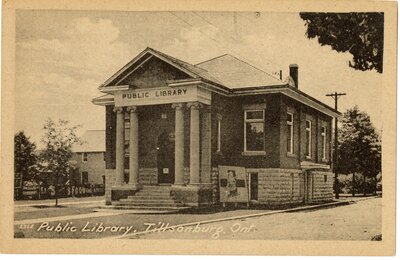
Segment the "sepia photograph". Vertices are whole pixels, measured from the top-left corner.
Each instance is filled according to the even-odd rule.
[[[10,84],[2,93],[2,130],[6,130],[10,153],[1,160],[10,165],[7,172],[10,222],[10,240],[16,247],[25,243],[83,243],[114,239],[135,243],[154,241],[203,244],[226,242],[225,247],[256,240],[272,250],[272,243],[353,243],[377,249],[369,254],[394,254],[394,247],[387,251],[378,248],[394,244],[395,136],[396,46],[386,47],[396,41],[397,3],[378,2],[365,8],[328,9],[297,6],[291,10],[262,8],[230,10],[221,9],[171,8],[135,10],[115,8],[76,8],[72,5],[53,8],[30,7],[23,1],[10,1],[24,3],[24,9],[11,4],[14,28],[4,22],[3,27],[12,31],[8,47],[13,50],[8,67],[3,71]],[[243,251],[239,254],[264,254],[260,252]],[[203,246],[204,254],[213,252]],[[391,209],[389,218],[383,211]],[[3,1],[3,16],[7,9]]]

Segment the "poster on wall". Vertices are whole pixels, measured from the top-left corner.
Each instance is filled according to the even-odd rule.
[[[219,166],[219,176],[220,198],[220,202],[225,203],[234,202],[232,203],[244,202],[249,202],[247,183],[245,168],[244,167],[230,166]]]

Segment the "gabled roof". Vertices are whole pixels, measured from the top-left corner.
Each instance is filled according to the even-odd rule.
[[[118,85],[126,75],[129,75],[129,72],[146,62],[153,57],[156,57],[164,61],[186,73],[190,78],[198,78],[225,88],[230,89],[249,87],[256,87],[269,86],[284,85],[284,82],[257,68],[231,55],[227,54],[205,61],[196,65],[193,65],[148,47],[147,48],[105,82],[101,87],[104,87]]]
[[[195,78],[201,78],[219,85],[222,85],[218,80],[205,70],[183,61],[148,47],[138,55],[121,69],[111,77],[103,83],[100,87],[104,87],[116,85],[120,82],[122,78],[137,67],[142,65],[150,59],[156,57],[166,62],[187,74],[188,74],[188,77]]]
[[[295,88],[289,83],[278,79],[266,72],[254,66],[231,55],[227,54],[193,65],[148,47],[143,51],[100,86],[100,90],[105,93],[111,93],[111,95],[104,95],[93,100],[94,104],[103,105],[113,103],[113,92],[117,90],[124,90],[130,87],[126,85],[121,87],[120,83],[137,68],[139,68],[149,60],[155,57],[163,61],[180,70],[188,75],[188,79],[178,80],[173,80],[167,84],[171,86],[175,84],[183,84],[188,81],[199,81],[211,84],[215,91],[223,89],[224,93],[230,95],[246,95],[258,93],[272,93],[277,91],[283,93],[301,101],[331,116],[337,116],[341,114],[334,109],[318,100]]]
[[[202,68],[188,63],[158,51],[150,48],[147,48],[150,50],[158,54],[163,57],[170,60],[174,63],[183,68],[191,72],[200,78],[222,85],[223,84],[208,71]]]
[[[205,70],[212,74],[217,80],[227,87],[231,89],[253,87],[272,86],[283,85],[285,84],[281,80],[277,79],[266,72],[255,67],[229,54],[223,55],[198,64],[195,66]]]
[[[105,152],[105,130],[87,130],[81,137],[82,142],[83,140],[83,144],[79,145],[74,145],[72,149],[72,151],[76,153],[81,152]]]

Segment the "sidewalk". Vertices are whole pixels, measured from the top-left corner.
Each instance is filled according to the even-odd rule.
[[[203,220],[199,221],[180,224],[168,226],[169,227],[165,230],[156,229],[133,233],[132,234],[115,237],[113,238],[127,238],[131,237],[132,238],[139,235],[143,235],[152,233],[163,232],[170,230],[174,230],[182,227],[197,226],[206,224],[210,224],[220,222],[240,220],[254,218],[283,213],[296,212],[301,211],[314,210],[324,208],[336,207],[338,206],[349,205],[349,201],[334,201],[334,202],[312,205],[308,205],[291,208],[279,210],[268,210],[261,212],[251,214],[247,214],[236,216],[232,216],[213,219]]]
[[[104,196],[96,196],[92,197],[76,197],[62,198],[58,199],[58,204],[61,205],[79,204],[104,202],[105,199]],[[14,201],[14,207],[22,207],[41,206],[50,206],[55,205],[55,199],[47,199],[45,200],[24,200]]]
[[[322,210],[316,210],[318,207],[313,208],[309,206],[302,207],[289,211],[284,211],[276,212],[255,217],[245,217],[228,218],[223,221],[204,221],[199,224],[193,223],[178,225],[155,229],[150,232],[140,232],[118,237],[121,238],[152,239],[186,239],[195,240],[201,239],[266,240],[345,240],[351,241],[358,240],[370,241],[372,238],[382,234],[381,198],[377,197],[370,197],[367,199],[358,201],[354,203],[349,203],[345,206],[341,207],[336,206],[330,207],[326,207]]]
[[[198,224],[204,225],[215,223],[224,223],[228,221],[244,221],[250,219],[256,219],[270,215],[281,215],[280,213],[312,212],[317,211],[322,208],[337,208],[342,205],[349,205],[354,200],[346,199],[323,204],[311,205],[307,205],[291,208],[278,210],[256,209],[224,209],[220,208],[207,211],[195,211],[182,213],[164,214],[147,214],[143,212],[142,214],[129,213],[122,210],[117,210],[110,212],[94,212],[98,207],[86,207],[87,203],[77,207],[73,205],[59,208],[45,208],[35,212],[22,213],[17,215],[15,221],[16,231],[20,230],[24,232],[24,236],[28,238],[54,238],[54,232],[40,231],[36,231],[39,222],[46,222],[50,225],[64,224],[70,222],[79,229],[88,224],[93,225],[101,224],[107,226],[122,227],[128,225],[134,227],[134,231],[132,231],[126,236],[121,237],[122,233],[104,232],[100,233],[79,231],[72,233],[64,232],[57,234],[57,238],[104,238],[108,237],[119,238],[137,238],[149,233],[148,230],[150,224],[155,228],[160,226],[179,227],[192,227]],[[31,230],[21,230],[20,224],[29,224],[33,225]],[[27,210],[35,207],[26,207]],[[366,199],[371,199],[374,197],[369,197]],[[101,199],[96,201],[101,203]],[[73,203],[73,201],[65,203]]]

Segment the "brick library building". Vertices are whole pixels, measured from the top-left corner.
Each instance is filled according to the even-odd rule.
[[[331,168],[332,119],[340,115],[338,111],[299,90],[299,70],[297,65],[290,65],[290,75],[284,80],[280,77],[275,77],[231,55],[224,55],[193,65],[153,49],[147,48],[100,86],[98,90],[104,94],[93,99],[93,104],[105,106],[106,126],[106,151],[105,155],[106,203],[119,207],[153,208],[214,206],[229,202],[278,206],[292,204],[317,203],[333,200],[333,176]]]

